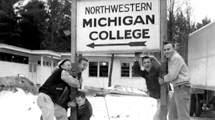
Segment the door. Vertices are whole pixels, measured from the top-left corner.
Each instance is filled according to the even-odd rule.
[[[33,82],[35,85],[38,84],[37,77],[37,65],[36,64],[30,63],[29,66],[29,80]]]

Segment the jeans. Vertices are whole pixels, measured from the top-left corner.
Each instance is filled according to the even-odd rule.
[[[179,86],[174,87],[174,92],[172,97],[170,101],[169,114],[169,120],[190,120],[189,110],[190,108],[190,102],[191,90],[190,86],[183,85],[179,85]]]

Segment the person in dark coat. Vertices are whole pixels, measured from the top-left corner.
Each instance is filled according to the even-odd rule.
[[[69,71],[70,75],[71,75],[77,79],[79,80],[80,87],[78,88],[74,87],[70,87],[71,91],[71,96],[70,94],[71,99],[70,97],[71,101],[68,104],[70,107],[71,105],[71,110],[70,114],[71,119],[76,119],[77,117],[77,111],[75,107],[72,107],[72,105],[69,104],[74,104],[75,100],[75,95],[77,94],[78,90],[82,90],[82,81],[83,83],[82,72],[87,68],[88,64],[88,60],[85,58],[80,58],[77,63],[73,63],[71,64],[72,68]]]
[[[90,120],[91,117],[93,113],[92,107],[90,103],[86,97],[85,93],[82,91],[78,91],[75,98],[76,105],[73,106],[76,106],[77,112],[77,120]]]
[[[161,109],[160,96],[160,88],[161,86],[159,82],[160,76],[161,71],[162,73],[160,66],[159,67],[155,67],[152,63],[151,58],[148,56],[144,56],[142,59],[142,64],[144,68],[144,70],[141,70],[140,64],[139,61],[140,54],[138,54],[135,58],[134,67],[133,65],[134,74],[135,74],[144,78],[146,82],[146,85],[148,90],[149,96],[155,99],[156,99],[157,103],[157,110],[153,118],[153,120],[160,120]]]
[[[61,61],[59,65],[59,69],[56,69],[45,82],[39,89],[39,94],[37,99],[37,103],[42,112],[42,117],[40,117],[44,120],[54,120],[54,116],[55,116],[57,120],[68,120],[67,115],[67,108],[70,107],[68,104],[70,100],[70,87],[79,88],[80,86],[80,81],[70,75],[68,71],[71,69],[71,64],[70,60],[66,59],[62,61]]]

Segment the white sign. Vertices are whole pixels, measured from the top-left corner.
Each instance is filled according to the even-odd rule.
[[[133,52],[142,51],[159,50],[160,48],[160,0],[79,0],[77,4],[77,53],[94,52],[105,52],[110,53],[127,52]]]

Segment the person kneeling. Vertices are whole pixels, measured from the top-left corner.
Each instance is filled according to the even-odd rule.
[[[90,103],[86,97],[85,93],[81,91],[78,91],[75,97],[75,99],[76,105],[75,103],[77,110],[77,120],[90,120],[90,118],[92,115],[92,107]],[[70,102],[69,101],[69,105],[70,103],[72,104],[68,106],[74,106],[74,103]],[[70,116],[69,119],[70,120]]]

